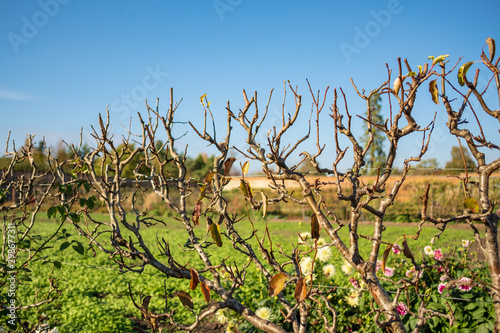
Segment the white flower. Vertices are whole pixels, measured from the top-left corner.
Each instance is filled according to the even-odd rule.
[[[310,273],[306,275],[305,278],[305,282],[307,283],[311,282],[311,278],[313,282],[315,279],[316,281],[317,276],[316,274],[312,274],[312,276]]]
[[[329,260],[331,257],[332,256],[331,249],[330,247],[323,247],[319,249],[317,253],[317,257],[321,262],[325,262]]]
[[[320,246],[321,246],[326,244],[326,242],[324,238],[319,238],[317,242],[317,245]]]
[[[359,292],[353,291],[346,297],[347,304],[348,303],[351,307],[355,307],[359,306],[359,296],[360,296]]]
[[[470,243],[469,240],[462,240],[462,245],[465,249],[466,248],[468,247]]]
[[[311,273],[312,271],[313,260],[309,257],[303,257],[300,263],[300,267],[303,275],[306,275]]]
[[[311,234],[308,232],[304,232],[299,235],[298,242],[303,244],[304,243],[308,240],[307,239],[311,237]]]
[[[229,320],[227,316],[226,318],[225,311],[221,309],[219,309],[215,314],[215,316],[216,320],[222,324],[226,324]]]
[[[262,319],[271,321],[273,317],[272,314],[271,309],[267,307],[261,307],[255,311],[255,314]]]
[[[426,246],[425,248],[424,246],[424,251],[426,255],[430,255],[429,256],[434,254],[434,251],[431,246]]]
[[[343,272],[347,275],[350,275],[353,271],[354,268],[353,268],[349,262],[345,261],[344,262],[344,263],[341,268]]]
[[[336,267],[332,264],[328,264],[330,265],[325,265],[323,268],[323,272],[325,276],[325,277],[330,278],[334,276],[336,271]]]

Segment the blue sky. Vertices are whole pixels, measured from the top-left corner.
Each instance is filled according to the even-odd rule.
[[[270,115],[279,115],[282,101],[283,81],[289,80],[304,97],[303,118],[288,140],[292,141],[306,133],[311,100],[306,81],[310,81],[314,90],[330,87],[331,91],[327,103],[331,105],[333,88],[343,87],[349,100],[351,114],[363,113],[363,104],[355,94],[350,81],[352,77],[360,89],[372,90],[387,79],[386,63],[397,69],[396,57],[407,58],[412,66],[423,65],[429,55],[450,54],[450,60],[456,62],[462,55],[465,61],[477,60],[487,37],[500,38],[499,1],[418,1],[414,0],[366,1],[261,1],[239,0],[193,1],[90,1],[67,0],[14,1],[0,0],[0,112],[4,118],[0,125],[0,142],[4,145],[9,129],[18,147],[22,144],[27,134],[36,134],[38,139],[45,137],[49,145],[56,146],[60,139],[77,143],[81,127],[85,138],[89,139],[90,125],[97,125],[98,113],[104,113],[108,104],[117,138],[122,134],[121,124],[138,124],[136,113],[145,111],[144,98],[152,104],[160,97],[160,109],[165,110],[168,105],[169,91],[173,86],[176,101],[182,99],[177,120],[202,124],[202,108],[199,97],[206,93],[216,118],[220,137],[224,137],[227,99],[235,111],[243,106],[242,88],[250,95],[258,90],[261,109],[265,106],[270,89],[275,88]],[[423,88],[418,119],[425,125],[432,120],[434,112],[438,111],[438,131],[428,158],[437,158],[443,166],[456,139],[447,134],[442,106],[433,105]],[[209,149],[189,133],[181,141],[193,155]],[[486,124],[486,132],[497,136],[498,126]],[[407,141],[409,151],[418,146],[420,137]],[[331,134],[326,126],[321,138],[331,143]],[[237,146],[243,141],[243,136],[235,132],[233,144]],[[179,136],[190,128],[180,123],[177,129]],[[276,117],[270,117],[265,126],[276,124]],[[293,111],[293,99],[288,99],[287,110]],[[312,140],[304,149],[315,149]]]

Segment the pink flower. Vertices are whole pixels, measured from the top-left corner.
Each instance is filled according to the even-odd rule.
[[[443,271],[443,269],[440,265],[437,269],[438,273],[444,272]]]
[[[440,281],[446,281],[447,280],[447,276],[446,275],[442,275],[440,278]]]
[[[360,287],[359,283],[356,279],[352,278],[350,278],[350,281],[353,287],[357,289],[361,288]]]
[[[468,291],[472,289],[472,287],[470,284],[471,279],[466,277],[461,277],[457,282],[458,288],[463,291]]]
[[[399,255],[401,253],[402,249],[398,244],[394,244],[392,247],[393,254],[394,253]]]
[[[407,305],[401,302],[397,305],[397,311],[401,316],[405,316],[408,312],[408,308]]]
[[[376,267],[376,272],[381,269],[382,265],[382,261],[381,260],[377,260]]]
[[[441,295],[443,291],[447,286],[447,284],[443,283],[440,283],[438,286],[438,291]]]
[[[389,267],[385,267],[385,271],[384,274],[388,277],[392,277],[394,274],[394,269]]]
[[[441,249],[436,249],[434,252],[434,258],[437,260],[441,260],[443,256]]]

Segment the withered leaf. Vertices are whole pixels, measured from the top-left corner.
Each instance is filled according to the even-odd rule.
[[[311,235],[313,239],[319,239],[320,233],[320,227],[319,222],[315,213],[313,213],[311,217]]]
[[[191,309],[193,309],[193,303],[192,299],[189,294],[183,291],[177,291],[175,294],[179,299],[183,305]]]
[[[212,181],[214,177],[215,173],[212,171],[210,171],[205,178],[205,183],[208,183]]]
[[[439,104],[439,91],[437,87],[437,80],[434,80],[429,83],[429,91],[431,94],[432,99],[435,104]]]
[[[210,290],[206,285],[205,283],[201,282],[200,283],[200,288],[206,302],[209,303],[210,301]]]
[[[496,49],[495,44],[495,40],[490,37],[488,37],[486,41],[487,45],[488,45],[490,57],[490,61],[493,62],[495,55],[495,51]]]
[[[297,283],[294,296],[297,302],[299,303],[305,300],[307,296],[307,286],[303,277],[300,277],[298,283]]]
[[[387,248],[384,250],[382,263],[381,268],[383,272],[385,272],[386,264],[390,253],[393,246],[393,244],[389,244]]]
[[[268,203],[268,198],[266,194],[262,192],[260,192],[262,197],[262,205],[263,213],[263,217],[264,219],[267,213]]]
[[[282,272],[277,274],[272,277],[270,282],[269,283],[268,289],[270,297],[273,297],[279,294],[284,287],[284,285],[288,277],[288,273]]]
[[[479,211],[479,205],[477,201],[473,198],[466,198],[468,199],[464,200],[464,206],[466,209],[470,209],[473,213],[478,213]]]
[[[196,288],[199,282],[199,276],[196,270],[192,269],[190,269],[191,278],[190,283],[190,289],[193,290]]]
[[[202,201],[198,201],[195,206],[195,207],[193,211],[193,218],[192,218],[194,225],[199,225],[199,218],[201,214],[202,206]]]
[[[220,232],[219,225],[216,223],[212,223],[210,226],[210,231],[212,238],[218,247],[222,247],[222,240]]]
[[[230,157],[225,161],[224,166],[224,176],[229,176],[232,166],[236,160],[236,158],[232,157]]]
[[[403,254],[408,258],[412,260],[412,262],[415,262],[415,259],[412,252],[407,243],[406,238],[405,238],[402,243],[403,247]]]

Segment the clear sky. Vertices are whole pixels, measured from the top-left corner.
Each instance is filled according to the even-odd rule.
[[[104,113],[108,104],[115,130],[120,133],[120,124],[138,123],[136,113],[145,111],[144,99],[153,104],[158,96],[162,111],[168,106],[169,90],[173,86],[176,100],[183,99],[178,114],[178,121],[191,120],[200,126],[203,111],[199,97],[206,93],[218,123],[218,133],[222,137],[225,131],[226,101],[236,110],[243,106],[242,89],[251,95],[256,89],[259,93],[261,108],[265,106],[270,89],[276,88],[270,114],[279,115],[282,101],[283,81],[289,80],[304,97],[304,116],[290,140],[304,135],[311,101],[306,80],[312,83],[313,90],[340,87],[346,92],[353,114],[364,112],[363,105],[355,94],[349,80],[353,78],[360,89],[372,90],[387,79],[386,63],[397,69],[396,57],[407,58],[412,66],[423,65],[429,55],[450,54],[450,60],[456,62],[462,55],[465,61],[478,60],[487,36],[500,40],[500,1],[418,1],[414,0],[366,1],[263,1],[259,0],[151,1],[42,0],[38,1],[0,0],[0,140],[2,147],[10,130],[18,146],[22,144],[27,134],[36,134],[38,139],[44,138],[55,147],[60,139],[70,142],[78,142],[80,127],[84,132],[84,138],[89,139],[90,125],[97,125],[98,113]],[[443,167],[457,139],[447,135],[442,105],[436,106],[424,90],[420,109],[422,125],[429,123],[437,110],[440,124],[428,158],[437,157]],[[206,145],[187,134],[184,138],[192,155],[206,150]],[[498,137],[498,124],[486,125],[486,130]],[[408,152],[419,145],[420,136],[408,144]],[[178,124],[178,134],[190,129],[186,125]],[[269,127],[277,123],[275,115],[264,125]],[[235,133],[233,144],[237,146],[243,139]],[[288,100],[288,109],[293,111],[293,99]],[[330,140],[331,132],[321,137]],[[327,105],[333,102],[331,93]],[[303,149],[315,146],[313,142]]]

